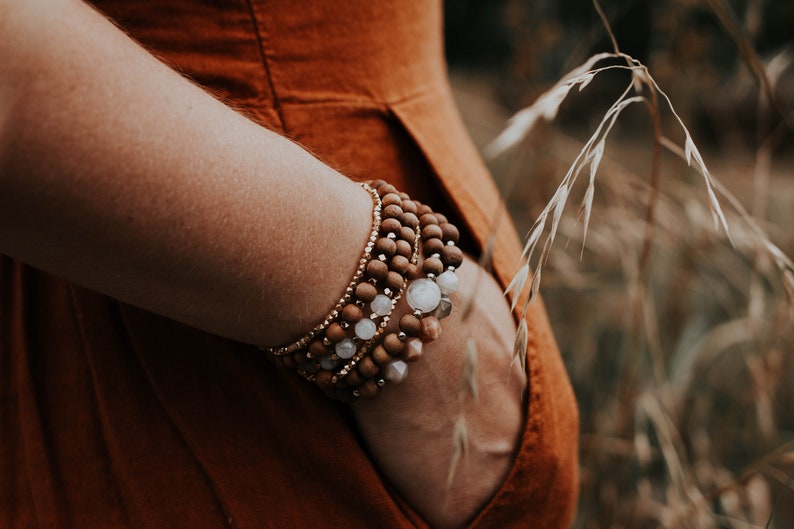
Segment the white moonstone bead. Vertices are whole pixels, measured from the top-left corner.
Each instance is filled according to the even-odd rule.
[[[390,313],[392,306],[392,300],[387,296],[382,294],[378,294],[373,300],[370,304],[371,311],[380,316],[384,316]]]
[[[331,370],[335,368],[338,364],[338,360],[334,359],[329,355],[323,357],[320,361],[320,365],[323,369],[327,370]]]
[[[355,332],[356,336],[362,340],[368,340],[372,338],[375,334],[377,330],[377,326],[375,322],[369,318],[364,318],[355,324]]]
[[[456,291],[458,287],[458,280],[457,276],[453,271],[447,270],[441,274],[437,277],[436,282],[442,294],[448,295]]]
[[[408,367],[406,363],[401,360],[392,360],[386,365],[385,369],[384,378],[389,382],[393,384],[398,384],[406,378]]]
[[[415,310],[419,310],[423,313],[428,313],[435,309],[439,304],[441,297],[441,291],[434,281],[424,278],[411,282],[406,291],[406,299],[410,307]]]
[[[350,338],[346,338],[339,342],[335,346],[335,351],[338,357],[344,359],[348,359],[353,357],[356,351],[356,346]]]

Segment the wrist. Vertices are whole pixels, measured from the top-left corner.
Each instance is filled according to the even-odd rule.
[[[457,246],[459,232],[442,214],[436,214],[427,206],[413,200],[390,185],[380,181],[370,185],[361,184],[373,197],[373,222],[370,235],[357,269],[343,296],[322,322],[293,343],[264,349],[277,365],[294,369],[304,378],[317,384],[329,396],[349,403],[359,398],[376,398],[387,382],[401,383],[407,371],[407,363],[419,359],[424,344],[437,338],[440,332],[439,320],[451,314],[451,302],[448,296],[457,288],[456,269],[462,264],[463,254]],[[410,313],[401,312],[395,320],[395,309],[401,300],[409,307]]]

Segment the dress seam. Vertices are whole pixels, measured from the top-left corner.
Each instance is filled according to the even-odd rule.
[[[223,527],[230,529],[234,527],[233,517],[226,503],[221,496],[216,482],[207,466],[193,446],[164,399],[160,388],[152,378],[150,366],[144,361],[144,356],[139,353],[139,347],[130,330],[130,322],[122,307],[121,301],[116,306],[120,320],[129,339],[128,346],[135,355],[138,364],[152,392],[153,397],[159,406],[175,434],[186,449],[187,454],[195,463],[198,471],[203,478],[207,487],[207,493],[215,500],[215,505],[222,515],[223,519]]]
[[[310,98],[312,97],[288,96],[282,97],[279,101],[284,104],[300,105],[304,104],[308,105],[315,104],[340,104],[363,105],[369,108],[377,108],[386,109],[419,99],[426,97],[430,94],[434,94],[434,88],[430,86],[425,86],[408,94],[392,99],[387,99],[375,98],[362,95],[353,95],[330,97]]]
[[[74,285],[68,283],[68,297],[74,316],[74,323],[77,329],[81,347],[84,356],[91,386],[91,393],[95,412],[97,413],[99,425],[99,432],[102,438],[100,446],[102,457],[106,458],[110,471],[113,476],[113,487],[116,496],[119,500],[117,504],[128,527],[133,527],[133,520],[124,500],[124,492],[119,485],[121,481],[118,466],[109,448],[109,442],[110,434],[108,428],[107,419],[101,403],[95,378],[95,369],[93,363],[88,358],[90,354],[84,323],[84,317],[78,301]]]
[[[258,49],[266,80],[272,96],[273,108],[279,120],[281,129],[286,133],[286,126],[280,103],[279,97],[276,91],[272,78],[270,65],[262,36],[262,29],[253,6],[250,0],[245,0],[251,19],[253,25],[254,33],[258,45]]]

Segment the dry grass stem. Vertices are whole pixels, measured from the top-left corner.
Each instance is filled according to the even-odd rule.
[[[456,474],[458,466],[462,460],[468,455],[469,451],[468,432],[465,416],[461,415],[457,420],[454,428],[452,444],[452,451],[449,470],[447,480],[447,487],[451,486]]]
[[[478,354],[475,342],[471,338],[467,342],[464,355],[464,361],[462,383],[465,392],[464,397],[469,396],[475,403],[479,401],[479,393],[477,381],[477,376]]]
[[[787,382],[794,374],[794,260],[794,238],[786,227],[794,223],[789,165],[781,171],[779,159],[791,137],[792,116],[787,107],[785,87],[791,87],[792,47],[764,57],[752,48],[753,37],[762,38],[765,26],[759,18],[770,0],[748,0],[744,29],[725,0],[707,1],[740,49],[740,55],[761,88],[737,68],[730,80],[737,90],[724,96],[750,102],[750,120],[739,114],[724,152],[716,151],[728,118],[714,126],[715,145],[692,115],[710,102],[684,72],[659,70],[655,56],[648,60],[654,73],[634,56],[622,52],[599,0],[592,1],[615,51],[572,61],[580,64],[540,94],[531,105],[515,113],[501,133],[483,149],[493,165],[502,166],[518,157],[533,170],[522,187],[510,173],[508,199],[518,223],[526,234],[518,270],[506,288],[514,310],[538,297],[541,286],[581,407],[582,493],[576,529],[727,528],[794,527],[794,410],[794,391]],[[697,9],[689,1],[671,0],[653,8],[671,17],[658,23],[674,27],[673,15]],[[523,319],[518,325],[512,354],[525,367],[530,332]],[[669,55],[695,53],[702,26],[693,25]],[[754,124],[756,144],[743,152],[735,146],[746,139]]]

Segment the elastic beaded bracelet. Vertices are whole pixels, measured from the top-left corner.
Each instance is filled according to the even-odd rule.
[[[368,242],[365,256],[369,258],[363,265],[363,275],[355,277],[344,297],[323,323],[298,341],[287,346],[265,349],[274,359],[277,364],[298,369],[301,375],[325,387],[328,372],[336,370],[340,363],[353,358],[357,351],[359,342],[369,340],[381,334],[387,323],[390,315],[405,286],[404,276],[416,267],[419,239],[418,222],[410,222],[418,227],[406,231],[400,222],[402,198],[384,195],[385,201],[366,182],[363,186],[373,194],[375,203],[373,225],[380,229]],[[368,302],[372,310],[369,318],[363,318],[363,309]],[[382,316],[383,320],[379,329],[374,320]]]
[[[380,238],[376,241],[372,260],[367,266],[366,279],[357,286],[355,305],[351,304],[342,314],[340,320],[331,325],[321,343],[311,343],[310,349],[321,356],[318,369],[304,369],[301,374],[306,378],[314,381],[331,396],[344,400],[350,400],[352,389],[365,378],[372,376],[372,365],[365,358],[372,346],[379,341],[383,332],[389,323],[391,315],[406,286],[406,277],[415,277],[418,273],[417,263],[420,237],[418,218],[406,215],[401,206],[416,207],[405,203],[404,198],[392,193],[384,193],[381,189],[380,194],[383,206],[383,220],[381,226]],[[368,316],[364,311],[368,306],[371,312]],[[323,345],[328,346],[333,345],[333,349],[323,349]],[[403,226],[403,218],[407,224]]]
[[[407,362],[417,361],[422,355],[422,344],[434,340],[440,333],[439,320],[449,315],[452,305],[448,295],[458,287],[454,272],[462,261],[462,252],[457,248],[458,230],[444,217],[383,181],[362,184],[373,196],[373,229],[355,276],[337,305],[321,323],[299,340],[286,346],[264,349],[277,365],[295,368],[301,376],[317,384],[329,396],[345,402],[376,397],[387,382],[398,383],[407,375]],[[401,317],[396,331],[386,333],[393,312],[403,293],[412,312]],[[420,249],[424,260],[420,269],[417,265]]]
[[[459,235],[458,229],[439,214],[434,214],[428,206],[417,203],[421,238],[422,252],[425,259],[422,265],[423,278],[413,277],[405,292],[406,301],[413,312],[402,316],[399,322],[397,331],[386,334],[382,342],[374,347],[371,353],[362,363],[366,370],[374,374],[357,384],[351,393],[353,398],[363,397],[375,398],[387,382],[400,383],[407,375],[408,367],[406,362],[415,361],[422,357],[423,344],[435,340],[440,334],[440,320],[450,315],[452,304],[448,296],[457,289],[458,281],[454,271],[462,264],[463,254],[457,246]],[[375,182],[374,186],[382,196],[394,188],[382,182]],[[345,396],[337,394],[338,399]]]
[[[360,259],[358,267],[343,296],[321,322],[298,340],[292,343],[274,348],[262,347],[266,352],[272,355],[281,356],[292,353],[306,347],[313,338],[327,329],[337,318],[346,305],[351,301],[357,287],[362,281],[380,230],[382,207],[382,203],[377,191],[364,181],[360,185],[372,196],[373,204],[373,223],[367,243]]]

